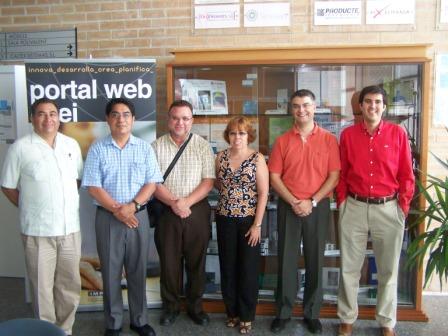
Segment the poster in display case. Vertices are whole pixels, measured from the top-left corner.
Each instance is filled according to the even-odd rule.
[[[191,103],[193,107],[193,115],[217,115],[228,114],[227,99],[226,85],[225,81],[215,80],[191,79],[179,79],[181,89],[182,99]]]

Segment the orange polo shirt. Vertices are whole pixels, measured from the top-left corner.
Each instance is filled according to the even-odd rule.
[[[339,149],[336,137],[326,130],[315,124],[314,129],[304,142],[298,131],[295,127],[285,133],[277,138],[273,147],[268,164],[269,172],[280,174],[282,181],[290,192],[298,199],[309,199],[317,192],[328,177],[329,172],[341,170],[341,166],[339,153]]]

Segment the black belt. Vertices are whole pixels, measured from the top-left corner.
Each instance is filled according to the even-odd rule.
[[[363,197],[353,193],[349,192],[348,191],[348,195],[358,201],[370,204],[384,204],[397,198],[397,196],[396,194],[388,196],[382,197]]]
[[[98,205],[97,208],[107,212],[112,213],[112,212],[107,209],[103,207]],[[146,209],[146,204],[144,205],[142,205],[139,210],[134,213],[136,213]]]

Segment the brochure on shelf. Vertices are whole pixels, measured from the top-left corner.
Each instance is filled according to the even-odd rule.
[[[288,91],[288,89],[277,89],[277,110],[284,112],[281,114],[287,114],[289,98]]]
[[[191,79],[179,79],[181,90],[182,99],[190,102],[193,107],[193,115],[219,115],[228,114],[227,94],[225,81],[215,80]]]

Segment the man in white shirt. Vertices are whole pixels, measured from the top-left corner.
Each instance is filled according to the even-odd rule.
[[[58,132],[59,126],[59,111],[55,102],[45,97],[33,103],[31,114],[33,132],[19,139],[10,147],[4,162],[0,183],[4,194],[19,210],[20,221],[27,273],[30,280],[35,317],[54,323],[63,329],[70,336],[79,300],[81,285],[79,269],[81,242],[79,218],[79,201],[78,188],[82,173],[82,160],[80,147],[76,141]]]

